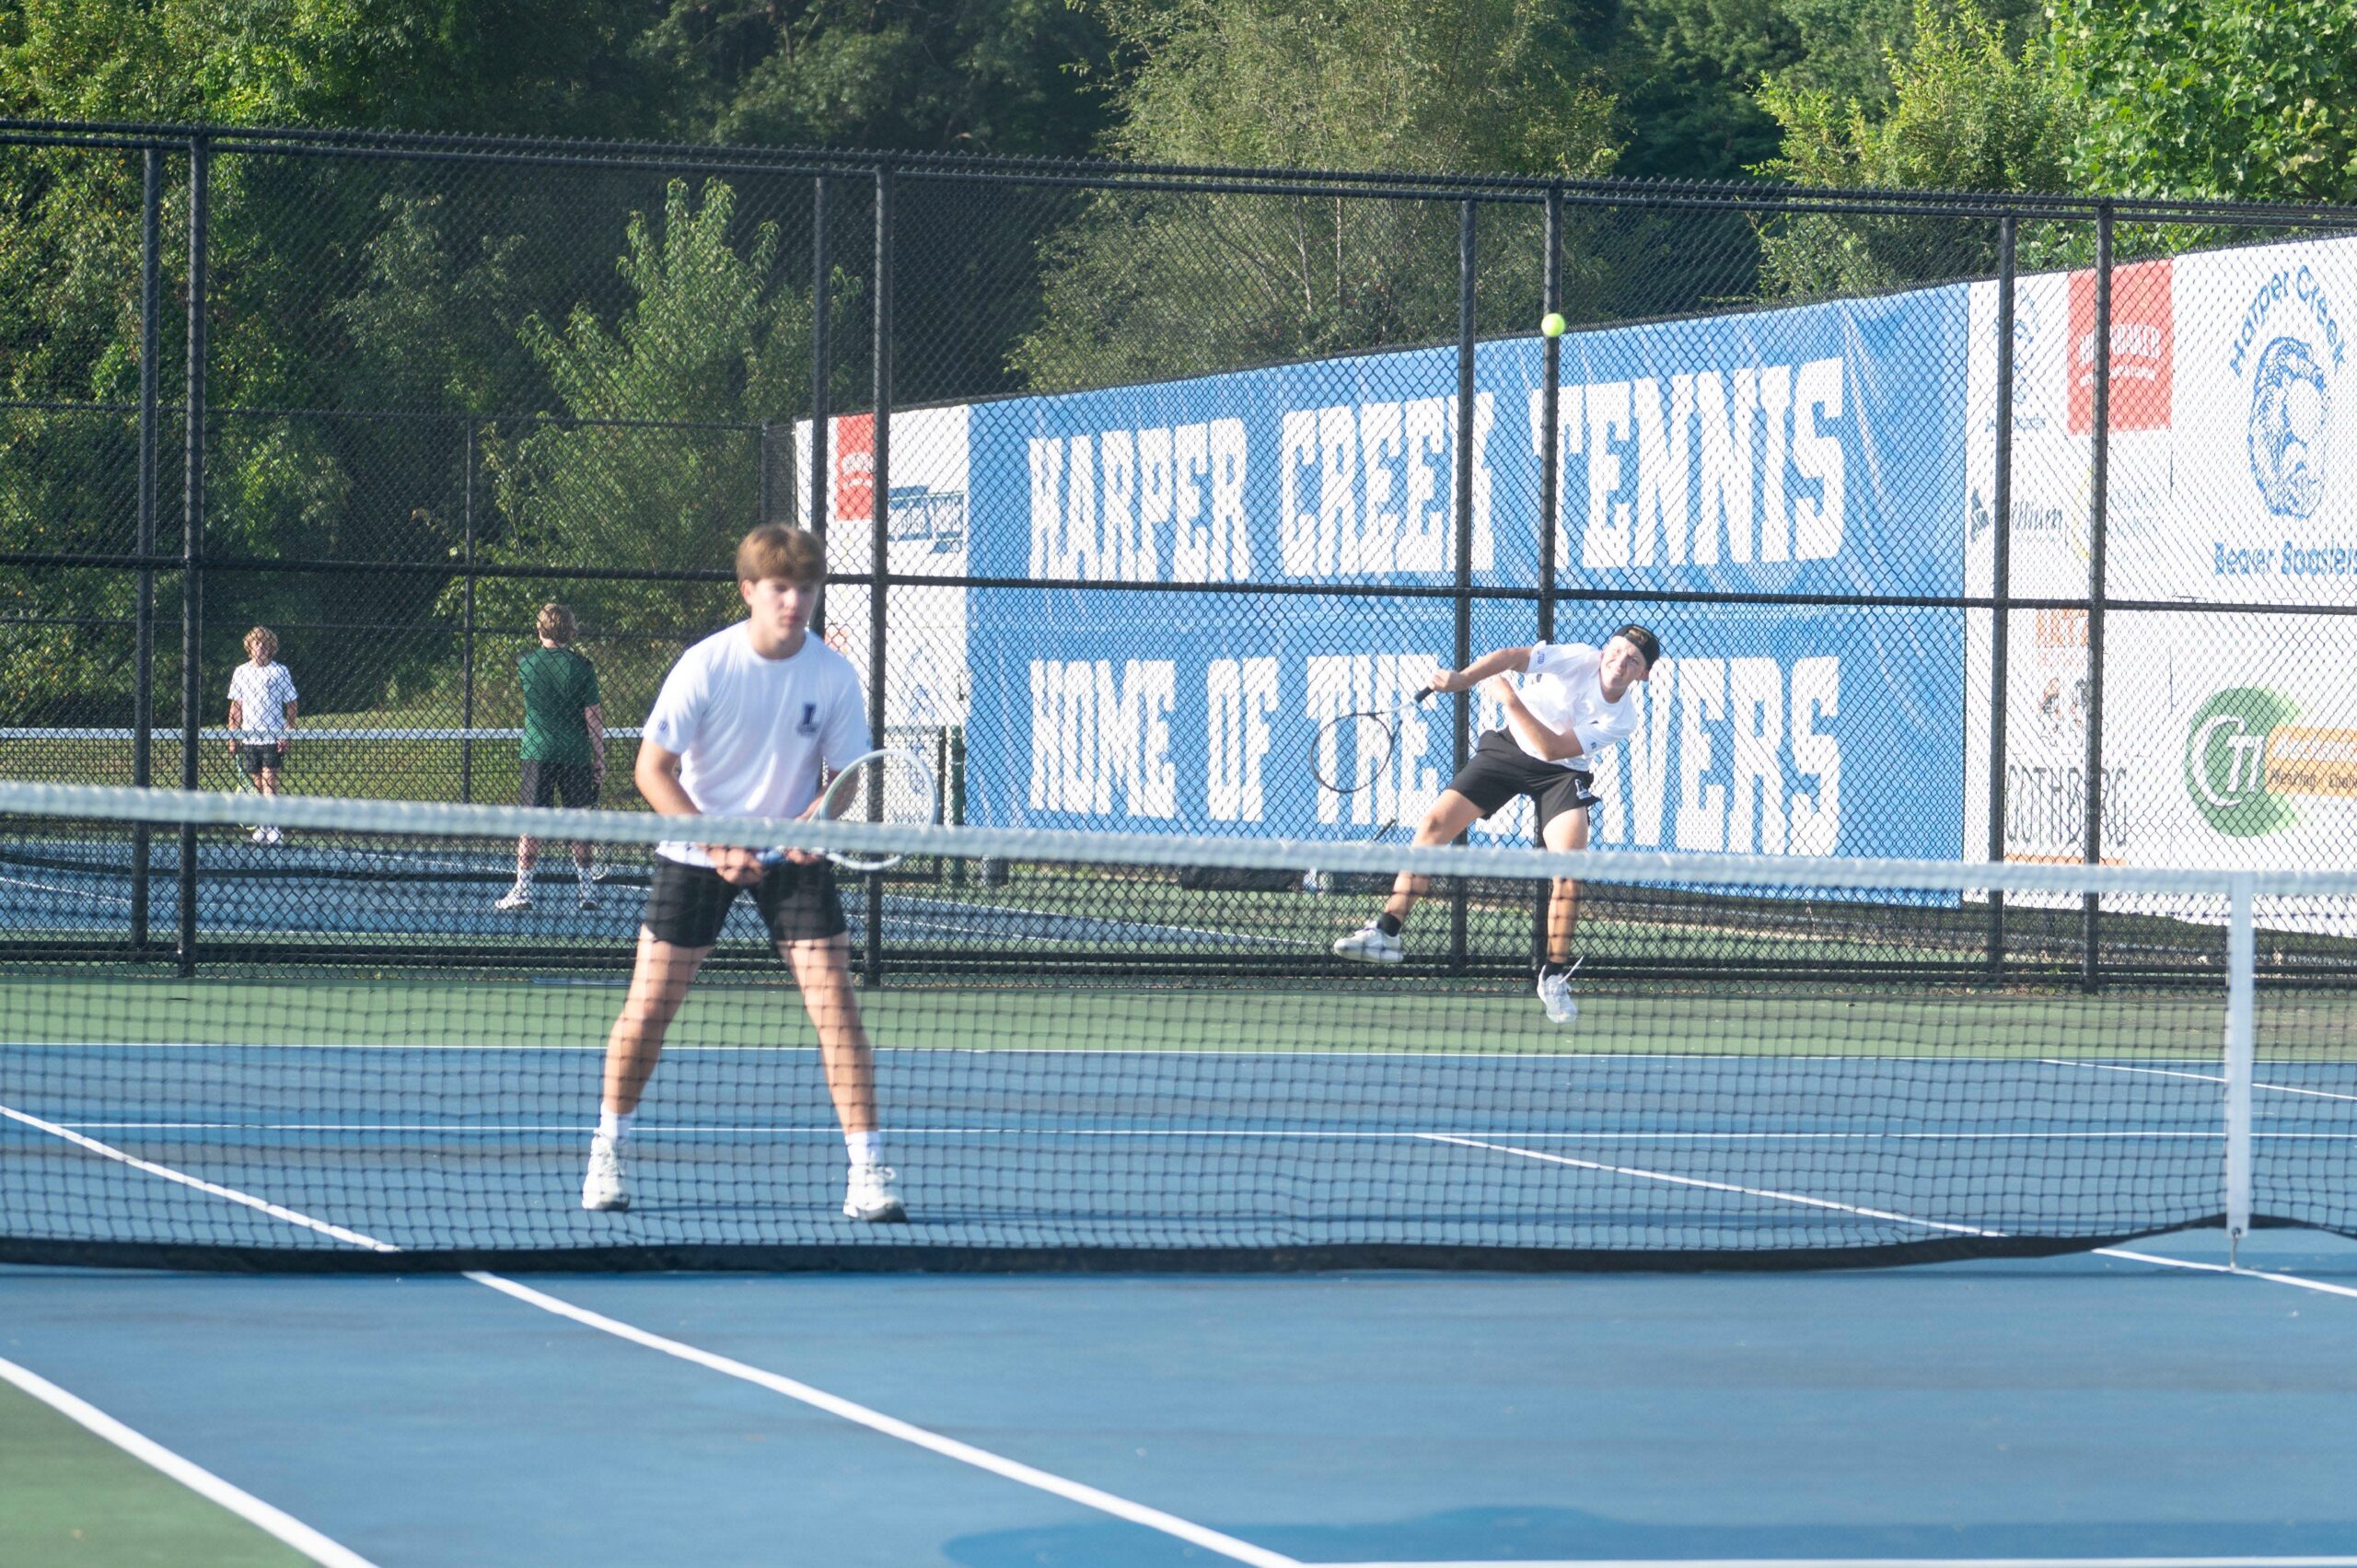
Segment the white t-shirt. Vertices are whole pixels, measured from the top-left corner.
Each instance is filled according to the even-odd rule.
[[[234,668],[228,686],[229,700],[241,705],[238,741],[243,744],[268,744],[283,737],[286,729],[286,707],[298,702],[298,693],[288,668],[274,661],[266,665],[242,664]]]
[[[1578,758],[1550,759],[1567,770],[1590,771],[1599,750],[1633,734],[1639,723],[1633,681],[1616,703],[1604,700],[1599,673],[1601,650],[1592,645],[1537,644],[1530,648],[1526,678],[1517,690],[1524,705],[1540,723],[1559,732],[1569,728],[1585,748]],[[1528,755],[1539,756],[1509,725],[1505,730]]]
[[[794,818],[807,808],[819,793],[821,765],[838,770],[871,749],[859,679],[850,662],[813,633],[789,658],[765,659],[752,646],[749,622],[741,621],[691,646],[669,672],[644,723],[644,739],[683,758],[679,782],[701,813]],[[658,854],[682,863],[709,866],[711,859],[695,842],[660,843]]]

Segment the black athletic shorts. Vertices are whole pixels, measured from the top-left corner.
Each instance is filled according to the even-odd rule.
[[[728,883],[717,871],[656,855],[644,923],[646,931],[657,939],[681,947],[709,947],[717,941],[724,923],[739,892],[749,889],[773,939],[780,942],[819,940],[842,935],[846,929],[832,864],[823,861],[809,865],[784,863],[770,867],[761,881],[747,889]]]
[[[1591,789],[1593,773],[1531,758],[1504,729],[1484,734],[1474,755],[1446,786],[1479,806],[1482,818],[1489,818],[1518,796],[1527,796],[1534,800],[1540,831],[1557,816],[1597,804]]]
[[[560,802],[567,808],[581,809],[595,807],[598,803],[599,787],[596,771],[590,765],[547,762],[526,760],[521,764],[521,786],[518,805],[528,807],[549,807]]]
[[[272,742],[260,744],[241,743],[238,747],[238,761],[248,776],[257,778],[266,770],[277,770],[283,766],[283,754],[279,743]]]

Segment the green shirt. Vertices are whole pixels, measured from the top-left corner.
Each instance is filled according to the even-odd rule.
[[[526,709],[520,751],[522,761],[589,766],[595,760],[583,711],[601,702],[595,665],[571,649],[542,647],[527,654],[519,662],[519,679]]]

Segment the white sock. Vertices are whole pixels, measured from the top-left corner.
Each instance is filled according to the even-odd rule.
[[[874,1132],[849,1132],[845,1135],[850,1160],[853,1166],[882,1164],[881,1133]]]
[[[601,1109],[598,1128],[598,1136],[618,1145],[628,1138],[634,1121],[635,1112],[618,1113]]]

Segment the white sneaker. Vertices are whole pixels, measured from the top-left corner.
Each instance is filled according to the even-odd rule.
[[[257,844],[269,845],[279,844],[282,841],[282,831],[275,826],[264,825],[255,829],[251,835],[251,842]]]
[[[595,1212],[626,1212],[631,1202],[627,1187],[625,1167],[619,1144],[601,1135],[594,1135],[582,1191],[582,1208]]]
[[[1561,972],[1540,974],[1537,985],[1537,994],[1544,1005],[1550,1020],[1558,1025],[1569,1025],[1578,1016],[1578,1005],[1573,995],[1571,974],[1579,966],[1576,959],[1571,969]]]
[[[1372,923],[1337,940],[1333,945],[1333,952],[1339,956],[1359,961],[1380,964],[1398,964],[1404,959],[1404,946],[1399,936],[1384,933],[1377,924]]]
[[[498,910],[507,912],[528,909],[532,905],[532,894],[530,887],[527,884],[519,882],[496,902],[494,907]]]
[[[847,1217],[868,1223],[907,1223],[906,1209],[897,1191],[897,1171],[877,1163],[853,1165],[850,1170],[843,1212]]]

